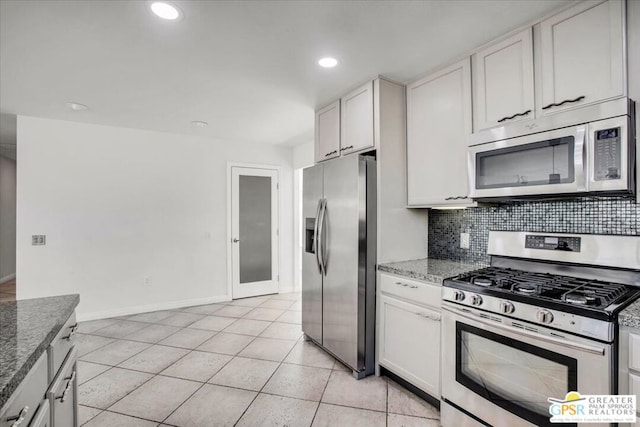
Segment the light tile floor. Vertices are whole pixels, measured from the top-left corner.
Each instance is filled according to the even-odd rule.
[[[439,411],[389,379],[371,376],[359,381],[354,379],[349,370],[311,342],[302,339],[300,294],[292,293],[236,300],[227,304],[214,304],[153,312],[81,323],[78,336],[79,423],[89,427],[144,426],[212,427],[217,426],[390,426],[439,426]]]

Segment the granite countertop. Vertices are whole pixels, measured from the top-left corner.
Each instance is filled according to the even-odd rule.
[[[618,314],[618,323],[621,325],[627,326],[635,328],[640,328],[640,298],[628,306]]]
[[[444,260],[424,258],[414,260],[398,262],[379,264],[378,267],[379,271],[391,273],[425,281],[437,283],[441,284],[445,278],[452,277],[470,271],[484,267],[484,265],[464,263],[464,262]]]
[[[2,408],[33,366],[44,352],[57,334],[74,311],[79,302],[79,294],[4,302],[0,302],[0,408]]]

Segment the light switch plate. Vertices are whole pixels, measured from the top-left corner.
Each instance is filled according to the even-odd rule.
[[[37,245],[46,245],[46,235],[32,235],[32,245],[36,246]]]
[[[470,245],[470,234],[468,233],[461,233],[460,236],[460,247],[464,249],[469,249]]]

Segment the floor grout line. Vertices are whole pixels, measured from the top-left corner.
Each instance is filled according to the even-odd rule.
[[[263,391],[266,386],[280,368],[282,366],[283,362],[289,355],[293,350],[297,344],[295,344],[287,353],[279,363],[276,368],[265,382],[257,393],[253,400],[251,402],[246,408],[234,424],[235,427],[240,421],[254,402]],[[269,393],[264,393],[267,394]],[[283,397],[285,396],[280,396]]]

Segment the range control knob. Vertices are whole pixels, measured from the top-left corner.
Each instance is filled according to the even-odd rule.
[[[514,312],[515,311],[515,307],[514,306],[511,302],[507,301],[501,301],[499,306],[500,310],[501,313],[506,314],[510,314]]]
[[[554,317],[552,313],[545,309],[542,309],[537,312],[536,316],[538,321],[542,323],[548,324],[552,323]]]
[[[460,302],[464,300],[465,298],[465,296],[464,292],[456,290],[455,292],[454,290],[453,296],[454,300]]]
[[[479,295],[473,294],[471,297],[471,304],[475,306],[477,306],[481,305],[483,301],[481,296]]]

